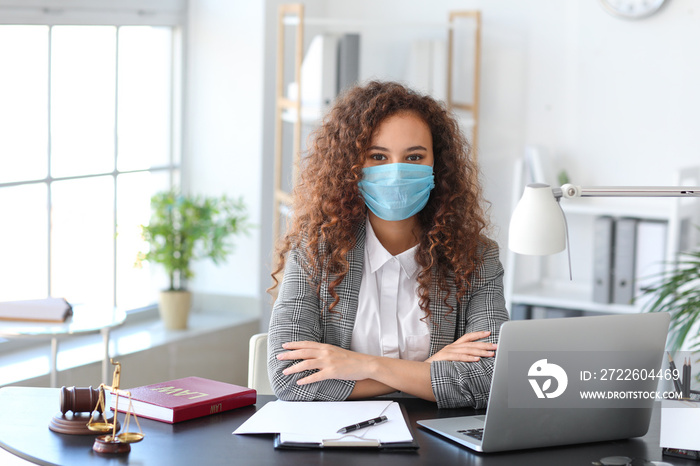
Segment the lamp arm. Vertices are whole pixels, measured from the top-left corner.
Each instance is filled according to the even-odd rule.
[[[677,187],[669,186],[620,186],[598,187],[585,187],[568,184],[561,186],[562,196],[568,199],[580,197],[700,197],[700,186]]]

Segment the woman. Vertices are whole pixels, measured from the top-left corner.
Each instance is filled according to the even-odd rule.
[[[339,400],[365,398],[399,391],[439,403],[438,407],[486,407],[499,328],[508,318],[502,291],[502,271],[496,245],[484,236],[486,221],[476,165],[455,120],[432,98],[420,95],[395,82],[373,82],[352,89],[339,98],[314,136],[294,191],[293,219],[278,250],[280,265],[273,277],[284,269],[284,276],[271,318],[269,333],[269,378],[276,395],[283,400]]]

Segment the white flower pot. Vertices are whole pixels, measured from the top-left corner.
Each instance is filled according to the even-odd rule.
[[[176,330],[186,329],[190,310],[192,297],[191,292],[187,291],[173,291],[167,290],[160,293],[159,311],[161,319],[167,329]]]

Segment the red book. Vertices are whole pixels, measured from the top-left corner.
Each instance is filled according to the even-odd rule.
[[[248,388],[198,377],[187,377],[170,381],[140,387],[128,390],[131,394],[132,410],[137,416],[169,423],[175,423],[254,404],[256,400],[256,390]],[[129,405],[129,397],[119,396],[118,411],[125,413]],[[110,407],[114,410],[116,397],[112,392],[110,398]]]

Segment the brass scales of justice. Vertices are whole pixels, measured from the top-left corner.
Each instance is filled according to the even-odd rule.
[[[104,434],[97,437],[93,445],[93,450],[98,453],[115,454],[128,453],[131,449],[130,444],[140,442],[144,437],[138,418],[133,409],[130,392],[119,388],[120,384],[121,364],[110,359],[110,363],[115,366],[111,387],[103,383],[97,388],[89,387],[61,387],[61,412],[57,413],[50,422],[49,427],[52,431],[65,434]],[[128,403],[124,425],[124,431],[117,434],[121,427],[117,417],[120,398],[128,398]],[[105,405],[105,390],[110,390],[115,399],[113,416],[108,417],[108,411]],[[138,432],[128,432],[132,415],[138,428]]]

